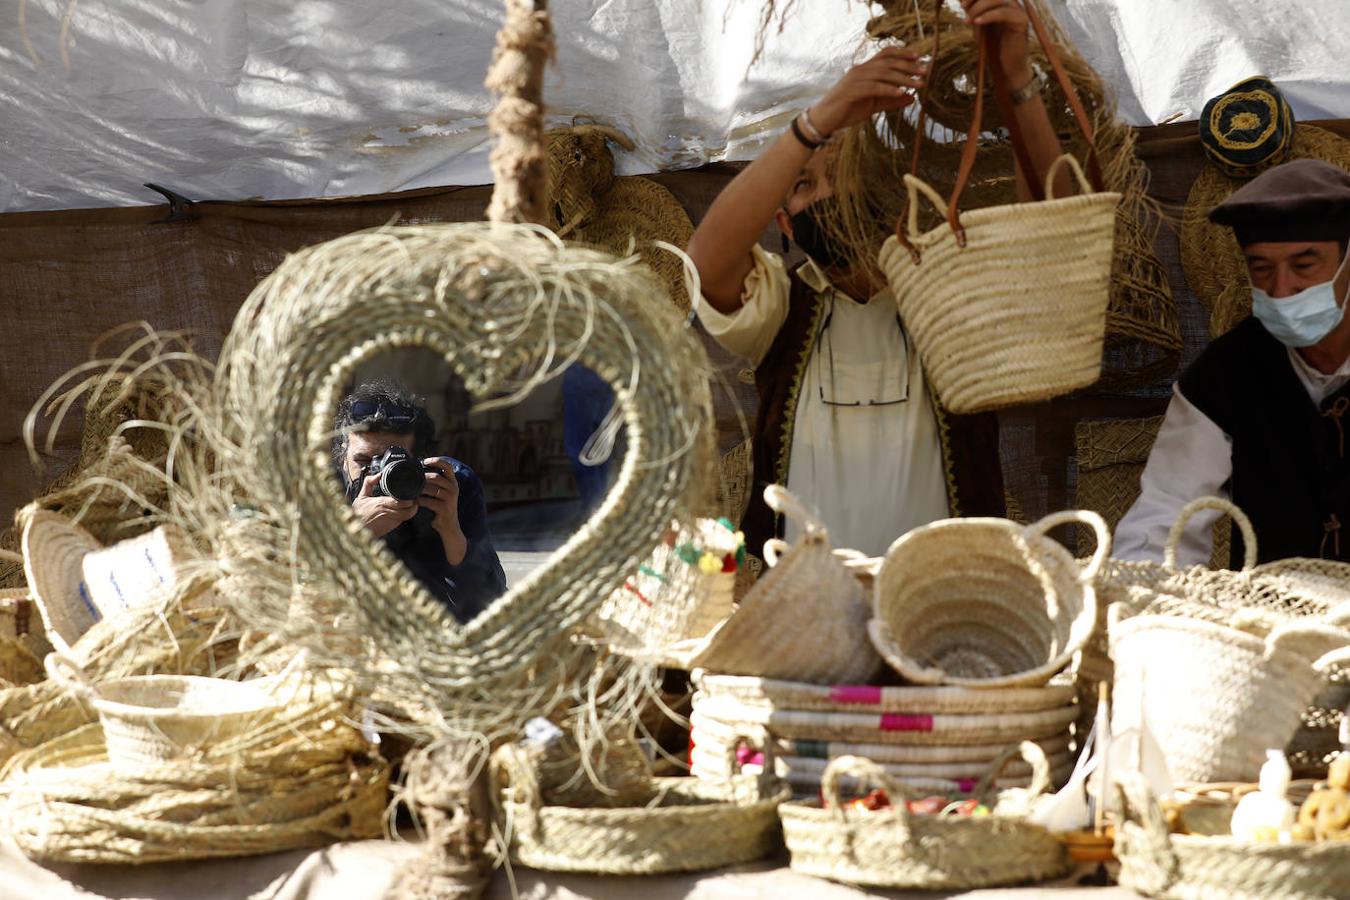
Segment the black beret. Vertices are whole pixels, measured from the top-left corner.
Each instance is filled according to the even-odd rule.
[[[1336,165],[1318,160],[1299,159],[1271,168],[1235,192],[1210,212],[1209,219],[1216,224],[1231,227],[1240,245],[1263,242],[1344,241],[1350,238],[1350,174]]]
[[[1283,161],[1288,154],[1295,134],[1292,111],[1279,89],[1263,76],[1255,76],[1238,83],[1205,104],[1199,122],[1201,145],[1207,157],[1224,173],[1235,178],[1249,178]]]

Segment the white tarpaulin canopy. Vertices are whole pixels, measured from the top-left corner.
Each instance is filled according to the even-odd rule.
[[[377,193],[433,185],[489,182],[485,117],[492,101],[482,83],[502,15],[496,0],[10,0],[0,15],[0,212],[160,202],[141,183],[159,182],[195,199],[294,198]],[[637,139],[639,151],[621,156],[620,171],[631,174],[753,156],[790,115],[824,91],[859,52],[870,8],[860,0],[778,0],[791,11],[781,33],[772,31],[763,59],[746,75],[762,6],[758,0],[553,0],[558,53],[545,90],[552,118],[563,124],[579,116],[614,124]],[[1350,117],[1350,15],[1343,0],[1049,0],[1075,42],[1118,94],[1122,114],[1131,124],[1152,124],[1176,114],[1194,119],[1207,97],[1250,74],[1265,73],[1284,88],[1298,118]]]

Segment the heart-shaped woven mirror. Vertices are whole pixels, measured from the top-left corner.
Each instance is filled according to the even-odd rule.
[[[275,532],[271,554],[289,555],[296,563],[292,597],[243,597],[260,625],[303,643],[334,627],[331,620],[307,620],[293,605],[296,594],[320,595],[356,638],[371,638],[385,662],[449,698],[471,691],[479,700],[528,682],[537,690],[539,655],[554,646],[638,566],[689,501],[703,496],[709,450],[711,409],[704,352],[643,267],[588,249],[566,246],[533,226],[467,223],[380,229],[351,235],[293,254],[250,295],[222,351],[215,404],[230,416],[222,427],[237,458],[229,468],[248,474],[250,503]],[[344,503],[332,464],[333,414],[344,386],[359,363],[397,346],[423,346],[440,353],[475,398],[514,398],[577,360],[612,386],[628,438],[615,486],[591,518],[541,567],[466,626],[455,623],[393,556],[363,530]]]

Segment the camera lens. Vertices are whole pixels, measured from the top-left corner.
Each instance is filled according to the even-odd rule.
[[[420,461],[405,458],[390,463],[381,471],[380,484],[382,491],[389,496],[401,500],[414,500],[420,496],[423,491],[425,483],[425,475]]]

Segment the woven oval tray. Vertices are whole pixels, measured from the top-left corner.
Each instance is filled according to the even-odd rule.
[[[94,723],[15,756],[5,768],[0,826],[29,857],[48,862],[140,863],[251,855],[381,836],[388,795],[389,766],[377,756],[366,756],[364,741],[355,730],[343,725],[324,734],[310,730],[294,739],[284,738],[246,763],[145,765],[133,778],[108,763],[101,727]]]
[[[747,704],[765,705],[777,708],[806,711],[929,713],[999,713],[1044,710],[1062,707],[1074,701],[1075,688],[1068,682],[1043,686],[986,690],[953,686],[923,686],[821,685],[748,676],[712,674],[700,670],[693,674],[694,684],[709,697],[730,697]]]
[[[511,862],[540,869],[615,874],[649,874],[710,869],[758,859],[773,852],[780,844],[776,807],[792,795],[789,786],[769,774],[739,777],[729,782],[711,782],[690,778],[652,778],[656,797],[646,806],[621,808],[589,808],[542,805],[538,783],[518,746],[506,744],[493,754],[491,768],[491,797]]]

